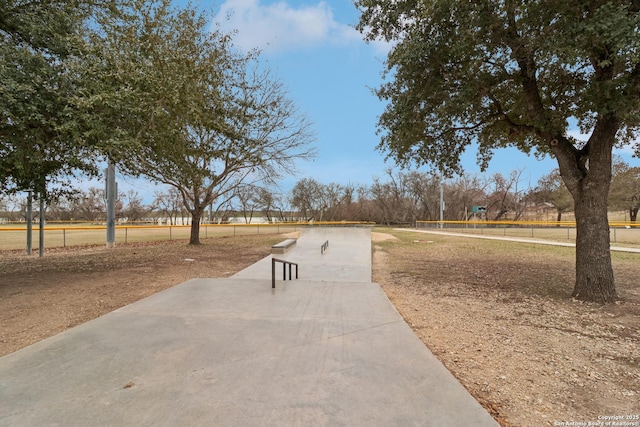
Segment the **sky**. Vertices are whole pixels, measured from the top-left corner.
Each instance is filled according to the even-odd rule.
[[[369,184],[374,177],[384,178],[386,169],[395,167],[392,161],[385,161],[386,154],[375,149],[380,139],[376,134],[377,120],[385,105],[371,91],[382,83],[383,63],[390,46],[381,42],[367,44],[355,27],[360,15],[351,0],[226,0],[214,6],[215,21],[222,23],[222,29],[236,32],[233,43],[242,50],[261,49],[261,58],[283,81],[290,97],[312,124],[318,156],[312,161],[298,163],[298,173],[281,181],[281,191],[286,192],[301,178],[312,178],[322,183]],[[548,158],[542,161],[513,149],[496,150],[485,176],[498,172],[508,175],[513,170],[522,170],[523,185],[535,186],[539,178],[557,167],[555,160]],[[462,164],[466,174],[481,174],[476,162],[476,151],[472,148],[463,154]],[[150,191],[151,185],[124,178],[124,188],[131,186],[141,193]],[[632,159],[628,150],[619,152],[629,164],[640,166],[640,161]],[[210,11],[211,4],[202,0],[199,7]]]

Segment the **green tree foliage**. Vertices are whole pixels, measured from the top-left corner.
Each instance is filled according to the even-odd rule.
[[[610,302],[617,298],[609,250],[609,230],[607,220],[607,198],[611,177],[612,149],[617,142],[626,143],[632,141],[640,125],[640,5],[637,1],[509,0],[456,1],[444,0],[359,0],[355,2],[362,12],[358,27],[370,40],[381,38],[396,42],[386,61],[388,81],[377,90],[377,95],[390,103],[379,119],[381,138],[379,147],[402,165],[432,163],[445,172],[459,171],[459,156],[474,141],[479,144],[479,163],[485,167],[495,149],[512,145],[527,153],[550,154],[557,160],[565,184],[574,199],[577,224],[576,279],[573,296],[583,300]],[[569,120],[576,120],[581,130],[591,134],[586,142],[580,142],[568,135]]]
[[[609,197],[609,206],[613,209],[617,209],[628,210],[630,221],[636,221],[638,212],[640,209],[640,168],[631,166],[619,158],[614,159],[613,174]]]
[[[556,220],[561,221],[563,212],[570,212],[573,207],[573,200],[563,181],[558,169],[555,169],[548,174],[541,177],[535,189],[529,193],[529,198],[537,202],[551,203],[556,210],[557,214]]]
[[[234,50],[231,37],[210,25],[205,16],[191,8],[173,9],[168,0],[152,2],[140,1],[119,20],[104,23],[105,35],[102,41],[102,50],[96,53],[96,74],[103,77],[95,84],[89,108],[97,114],[107,117],[100,122],[112,129],[113,136],[106,150],[110,158],[120,164],[127,173],[145,176],[178,189],[193,219],[190,244],[198,244],[200,220],[207,206],[231,193],[239,184],[274,180],[282,174],[294,171],[294,161],[311,157],[309,123],[288,98],[282,83],[257,63],[257,53],[242,55]]]
[[[31,188],[42,195],[46,195],[48,184],[65,182],[65,178],[79,171],[96,172],[92,158],[93,150],[74,135],[73,130],[77,128],[78,112],[73,102],[78,95],[82,83],[69,65],[80,55],[84,43],[82,36],[88,18],[97,5],[87,2],[4,0],[0,5],[0,192],[11,193]]]

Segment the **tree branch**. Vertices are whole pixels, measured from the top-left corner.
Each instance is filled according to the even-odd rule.
[[[537,131],[540,132],[546,128],[545,109],[541,97],[536,76],[537,68],[533,53],[529,51],[517,28],[515,6],[514,1],[508,1],[506,10],[507,12],[507,42],[512,52],[512,56],[518,65],[519,71],[519,75],[527,104],[527,112],[522,112],[528,115]]]

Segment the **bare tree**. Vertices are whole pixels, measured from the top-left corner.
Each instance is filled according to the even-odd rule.
[[[130,190],[126,193],[120,195],[120,198],[124,200],[124,206],[121,213],[122,218],[126,218],[127,221],[133,222],[142,220],[150,211],[151,209],[143,204],[143,200],[136,190]]]
[[[257,188],[257,192],[255,198],[255,202],[257,207],[269,222],[273,222],[276,216],[278,216],[280,220],[285,220],[284,215],[283,199],[282,195],[275,193],[273,189],[261,186]]]
[[[370,190],[372,201],[376,207],[376,222],[381,222],[387,224],[406,224],[414,222],[416,218],[416,207],[417,199],[416,195],[411,193],[411,184],[407,174],[400,172],[395,175],[391,169],[386,171],[388,181],[384,182],[378,178],[374,178]]]
[[[82,193],[77,200],[79,213],[80,218],[92,221],[106,218],[106,197],[104,189],[99,189],[95,187],[90,187],[87,191]]]
[[[47,204],[47,210],[48,212],[47,217],[51,220],[67,220],[82,219],[79,214],[80,212],[78,201],[81,196],[82,192],[76,192],[73,194],[66,194],[54,195]]]
[[[152,204],[153,209],[165,215],[169,220],[170,224],[174,225],[178,216],[183,214],[184,210],[184,206],[182,198],[178,190],[174,187],[170,187],[164,192],[155,191],[154,196],[154,200]]]
[[[317,220],[322,220],[323,213],[326,208],[325,203],[324,189],[322,184],[311,178],[304,178],[295,184],[291,191],[291,206],[299,211],[304,221]]]
[[[440,186],[443,185],[440,177],[432,173],[423,173],[415,171],[408,174],[406,178],[411,198],[411,204],[415,212],[413,221],[422,219],[427,220],[434,220],[439,218],[440,200]],[[447,202],[447,208],[445,212],[445,218],[449,217],[453,207]]]
[[[17,221],[21,219],[25,219],[25,215],[24,211],[26,206],[26,198],[18,196],[17,194],[5,194],[0,196],[0,212],[5,215],[8,221]]]
[[[471,212],[474,206],[483,206],[487,201],[487,196],[485,192],[486,183],[483,183],[478,176],[461,175],[457,178],[449,181],[445,187],[445,198],[447,202],[447,216],[453,219],[464,220],[468,219],[469,212]]]
[[[237,200],[238,204],[238,211],[241,212],[246,224],[251,223],[255,212],[259,207],[259,203],[258,199],[259,193],[259,187],[251,184],[241,184],[235,188],[234,195],[234,200]]]
[[[497,221],[504,217],[509,213],[512,213],[512,220],[518,220],[521,216],[525,207],[525,202],[524,195],[527,191],[523,187],[521,180],[523,170],[512,170],[507,178],[498,172],[490,177],[489,184],[492,188],[487,197],[487,213],[493,215],[493,220]]]

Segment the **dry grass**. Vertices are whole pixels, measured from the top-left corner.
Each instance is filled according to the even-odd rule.
[[[640,273],[640,254],[612,253],[620,301],[609,306],[581,303],[570,299],[575,274],[574,249],[570,248],[473,239],[385,230],[398,238],[376,243],[373,278],[382,284],[391,300],[420,338],[475,397],[505,426],[542,426],[562,422],[597,422],[599,415],[640,415],[640,331],[640,291],[637,280]]]

